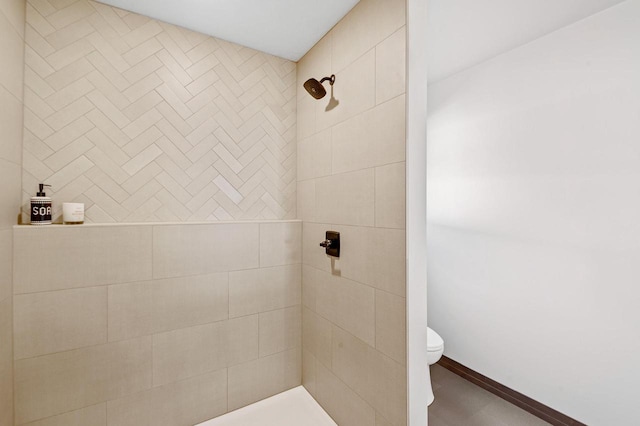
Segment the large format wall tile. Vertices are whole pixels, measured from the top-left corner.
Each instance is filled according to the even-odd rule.
[[[14,228],[14,290],[16,294],[119,283],[145,280],[151,278],[151,245],[152,231],[150,226],[104,226],[71,228],[65,227],[36,228],[25,226]]]
[[[406,56],[406,33],[404,25],[403,27],[376,46],[376,103],[379,104],[395,97],[405,92],[405,80],[406,72],[405,68]]]
[[[396,228],[405,229],[405,223],[405,163],[402,162],[375,168],[375,221],[377,227],[390,228]]]
[[[227,412],[227,370],[223,369],[159,387],[124,398],[108,402],[107,406],[108,426],[168,426],[197,424]]]
[[[303,384],[330,415],[341,425],[406,426],[405,312],[406,276],[405,218],[406,212],[405,187],[406,125],[405,96],[406,50],[406,0],[362,0],[298,62],[298,173],[297,214],[303,222],[302,241],[303,278],[302,285]],[[307,78],[336,74],[336,81],[328,97],[315,101],[301,86]],[[341,252],[339,258],[330,258],[318,245],[329,229],[341,233]],[[388,389],[380,389],[385,379]],[[335,347],[344,343],[347,348]]]
[[[13,272],[12,262],[13,260],[12,252],[13,248],[13,231],[10,227],[6,229],[0,230],[0,302],[12,296],[13,292],[12,278]]]
[[[18,295],[14,299],[14,353],[15,359],[28,358],[51,353],[104,343],[107,341],[107,287],[94,287],[88,288]]]
[[[376,349],[393,359],[401,365],[406,365],[406,299],[383,291],[376,290]]]
[[[294,306],[289,308],[271,311],[259,315],[259,353],[261,357],[267,356],[301,346],[301,310],[300,306]]]
[[[331,367],[332,323],[326,319],[318,315],[313,310],[303,307],[302,329],[303,349],[311,354],[319,361],[329,368]]]
[[[11,22],[4,13],[0,13],[0,25],[2,37],[0,37],[0,58],[3,58],[3,65],[0,69],[0,84],[6,88],[11,94],[21,101],[23,97],[24,51],[24,44],[22,36],[18,30],[13,26]]]
[[[266,267],[293,264],[297,264],[301,262],[301,244],[302,222],[280,222],[278,223],[266,223],[260,225],[260,267]]]
[[[328,411],[336,422],[341,426],[375,426],[375,411],[373,407],[366,402],[328,369],[318,362],[316,365],[316,398],[321,405]]]
[[[3,136],[3,143],[0,144],[0,158],[10,161],[16,164],[22,164],[22,127],[23,107],[22,102],[7,90],[0,84],[0,103],[3,107],[3,114],[0,115],[0,132]]]
[[[145,279],[110,284],[103,274],[115,274],[102,266],[91,272],[83,271],[91,285],[86,287],[72,282],[74,288],[51,291],[23,292],[16,295],[16,355],[15,368],[18,424],[33,422],[43,425],[82,424],[94,412],[91,422],[101,425],[158,425],[193,424],[227,412],[227,369],[243,373],[251,380],[244,384],[234,381],[229,390],[235,408],[301,384],[301,223],[297,221],[253,223],[158,225],[120,225],[36,228],[24,226],[15,230],[23,256],[29,248],[39,254],[61,242],[64,249],[75,255],[85,250],[103,253],[108,248],[112,257],[118,255],[118,247],[127,247],[132,239],[143,237],[148,240],[140,249],[139,257],[147,258]],[[172,272],[178,271],[183,276],[151,278],[152,235],[156,235],[156,253],[165,250],[166,259],[179,254],[185,259],[210,242],[236,241],[235,253],[232,247],[215,260],[212,252],[191,263],[168,262]],[[258,268],[261,235],[280,251],[266,262],[283,265]],[[6,354],[6,362],[0,363],[0,378],[11,385],[13,347],[2,345],[0,359]],[[0,302],[6,320],[0,319],[0,334],[7,335],[11,330],[11,295]],[[60,266],[51,262],[42,262],[41,276],[54,275]],[[112,241],[98,245],[96,239],[110,237]],[[202,273],[212,263],[218,272]],[[25,238],[53,234],[53,239]],[[181,253],[172,246],[172,241],[187,253]],[[254,269],[227,270],[245,265]],[[126,268],[130,260],[119,258]],[[0,392],[8,393],[12,389],[0,387]],[[116,263],[109,266],[115,269],[123,266]],[[86,235],[94,237],[87,244]],[[10,399],[1,400],[11,406]]]
[[[84,408],[59,415],[50,417],[46,419],[28,423],[24,426],[107,426],[107,403],[102,403]]]
[[[334,326],[333,332],[332,357],[332,371],[352,389],[356,391],[361,397],[375,407],[377,411],[396,425],[406,424],[406,369],[400,365],[349,333]]]
[[[145,281],[147,282],[121,284],[108,286],[108,341],[125,340],[131,338],[147,335],[153,332],[153,281]]]
[[[178,225],[154,226],[153,237],[153,274],[154,278],[174,277],[223,271],[228,271],[255,268],[259,266],[259,224],[209,224],[205,225]]]
[[[54,184],[54,216],[59,217],[61,201],[85,202],[87,222],[192,221],[242,219],[282,219],[295,217],[296,63],[231,43],[88,0],[72,2],[44,2],[32,0],[27,8],[25,87],[25,160],[23,202],[25,207],[39,180]],[[21,67],[5,66],[0,72],[22,89],[22,61],[16,61]],[[14,44],[3,37],[0,41],[0,54]]]
[[[373,168],[316,179],[316,217],[318,221],[328,223],[337,223],[349,225],[374,226],[375,220],[375,204],[374,173]]]
[[[231,318],[294,306],[301,304],[301,264],[292,265],[233,272],[229,273],[229,314]]]
[[[154,282],[152,290],[153,297],[152,320],[154,332],[164,331],[222,320],[228,318],[228,273],[223,273],[159,280]]]
[[[375,339],[375,290],[371,287],[321,271],[305,265],[303,269],[303,305],[337,325],[347,330],[373,346]]]
[[[406,274],[405,265],[405,231],[403,230],[336,225],[332,227],[341,233],[342,247],[340,259],[334,263],[342,276],[401,296],[405,296],[405,278]]]
[[[224,368],[227,364],[226,350],[227,336],[226,321],[213,323],[153,335],[153,376],[154,386],[157,386]]]
[[[16,163],[0,158],[0,192],[6,200],[6,202],[0,205],[0,223],[5,229],[17,223],[18,216],[16,210],[16,205],[15,201],[16,197],[16,192],[20,186],[20,177],[19,175],[20,165]]]
[[[151,336],[143,338],[107,344],[17,361],[15,363],[15,410],[16,420],[19,424],[48,417],[141,391],[151,387],[152,370],[151,357]]]
[[[405,24],[406,0],[368,0],[361,2],[335,26],[332,32],[333,41],[332,48],[332,63],[334,71],[339,71],[378,44]]]
[[[335,174],[398,162],[405,161],[405,96],[399,96],[393,99],[337,125],[332,128],[332,172]]]
[[[258,359],[247,363],[237,365],[229,368],[229,392],[228,409],[233,410],[260,400],[301,384],[301,352],[299,347],[290,350]]]
[[[11,24],[14,30],[17,31],[20,37],[24,38],[25,22],[25,0],[3,0],[0,4],[0,11],[8,20]]]
[[[13,361],[12,316],[12,303],[10,297],[0,301],[0,342],[3,342],[0,346],[0,425],[13,425]]]

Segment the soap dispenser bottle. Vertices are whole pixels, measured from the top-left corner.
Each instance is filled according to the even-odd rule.
[[[44,189],[45,186],[49,187],[52,186],[40,183],[39,186],[39,191],[35,197],[31,197],[31,225],[50,225],[52,222],[52,202],[51,198],[46,196]]]

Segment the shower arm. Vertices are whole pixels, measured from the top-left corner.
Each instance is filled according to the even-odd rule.
[[[335,81],[335,75],[333,74],[329,77],[325,77],[320,80],[320,82],[321,84],[325,82],[325,81],[329,81],[332,87]]]

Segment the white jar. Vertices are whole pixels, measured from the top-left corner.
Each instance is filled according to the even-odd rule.
[[[63,203],[63,224],[82,224],[84,221],[84,203]]]

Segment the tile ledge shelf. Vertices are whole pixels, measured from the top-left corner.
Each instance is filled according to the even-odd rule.
[[[91,222],[82,224],[71,224],[67,225],[58,223],[49,225],[37,225],[25,224],[13,225],[13,229],[45,229],[58,228],[73,229],[91,227],[106,227],[129,226],[164,226],[187,225],[218,225],[241,224],[261,224],[284,223],[302,223],[302,220],[298,219],[290,219],[276,220],[271,219],[267,220],[245,220],[223,221],[182,222],[128,222],[106,223],[95,223]]]

